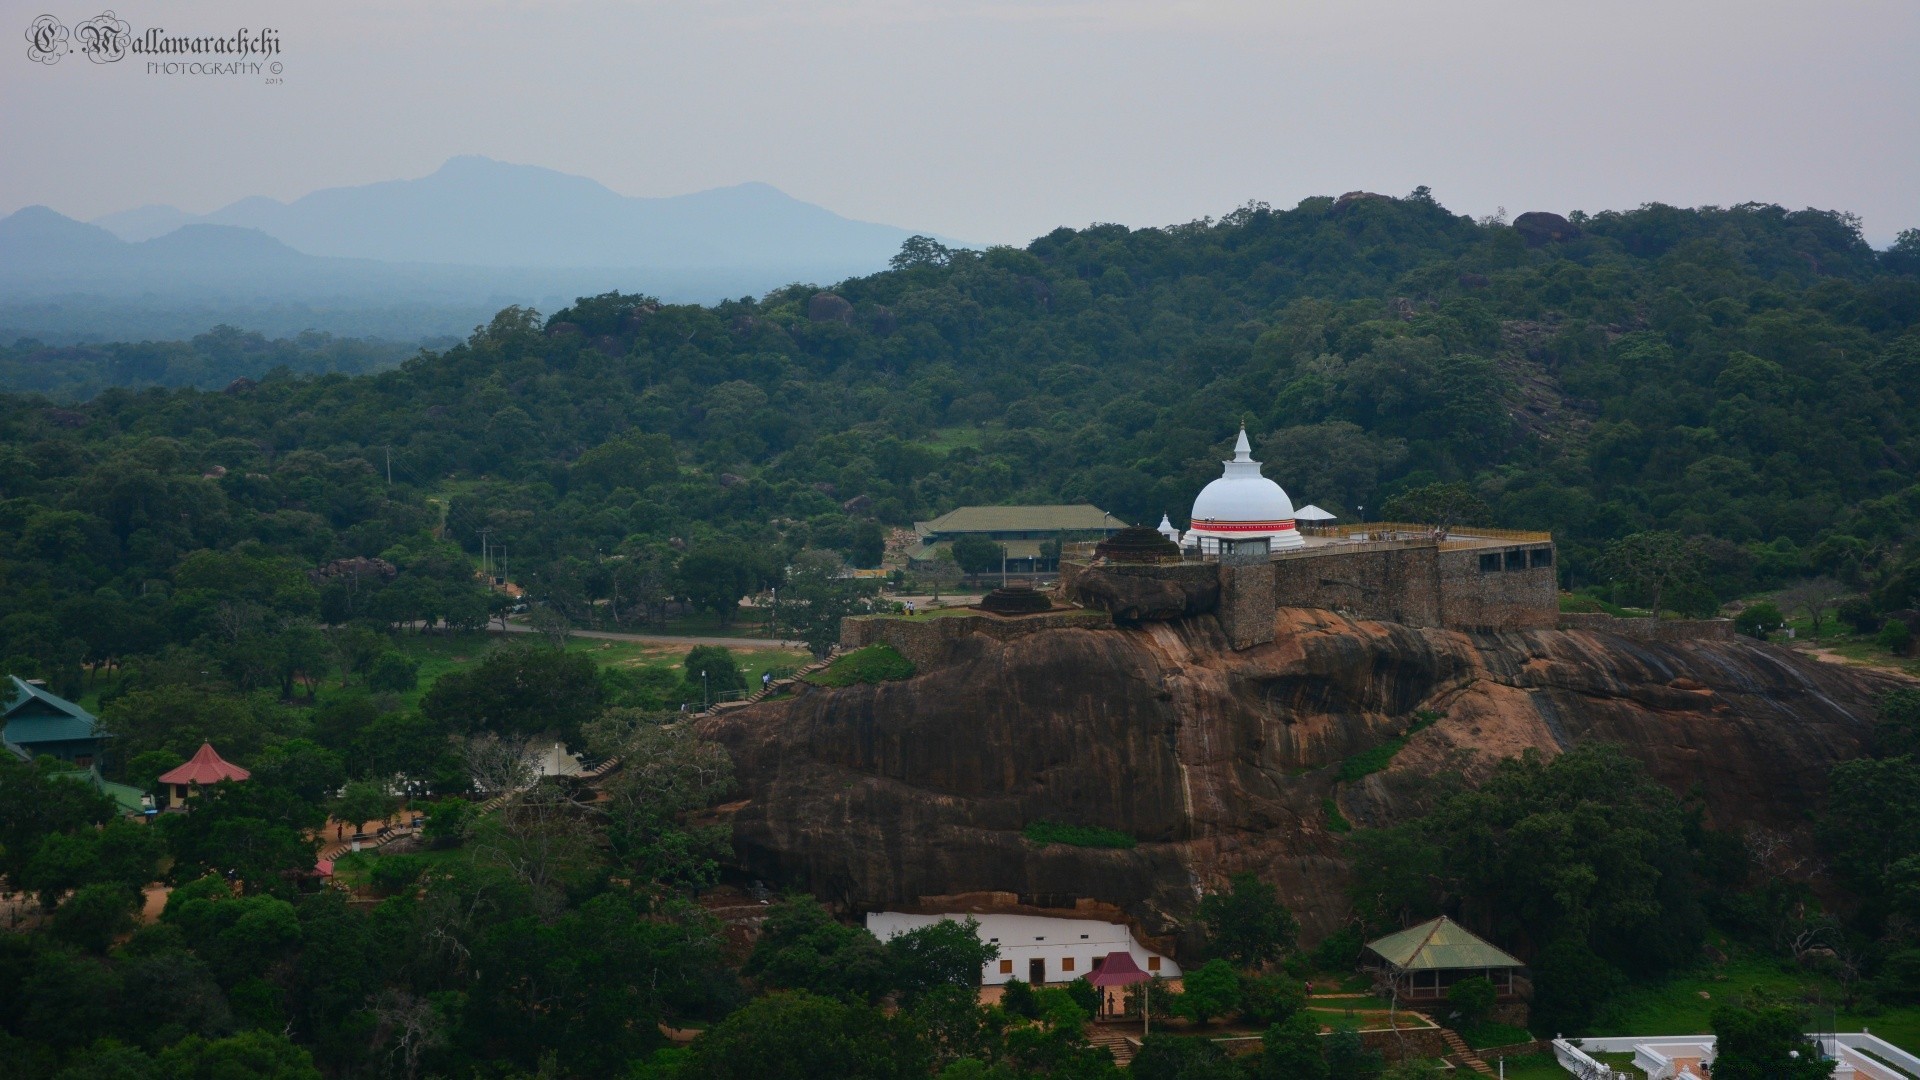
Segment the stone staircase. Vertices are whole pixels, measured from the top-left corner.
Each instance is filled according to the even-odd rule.
[[[717,702],[696,715],[709,715],[722,711],[728,711],[754,704],[793,687],[804,676],[821,670],[833,663],[834,655],[831,651],[828,656],[796,670],[788,677],[772,681],[751,695],[735,701]]]
[[[1095,1047],[1105,1047],[1110,1051],[1116,1064],[1123,1066],[1129,1065],[1137,1050],[1135,1043],[1129,1040],[1134,1038],[1133,1027],[1093,1022],[1088,1025],[1086,1030],[1089,1044]]]
[[[1494,1075],[1494,1070],[1483,1061],[1468,1045],[1460,1034],[1451,1029],[1442,1027],[1440,1031],[1442,1039],[1449,1051],[1446,1059],[1458,1066],[1464,1067],[1482,1075]]]

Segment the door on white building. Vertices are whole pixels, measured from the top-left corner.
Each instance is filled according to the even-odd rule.
[[[1043,958],[1034,958],[1029,960],[1029,983],[1033,985],[1039,985],[1046,982],[1045,962]]]

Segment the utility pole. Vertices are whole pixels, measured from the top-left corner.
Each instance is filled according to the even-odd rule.
[[[392,486],[392,473],[391,448],[389,445],[385,450],[386,476],[388,486]]]
[[[481,530],[483,546],[483,575],[490,593],[494,588],[494,582],[490,567],[488,538],[490,531],[489,527]]]

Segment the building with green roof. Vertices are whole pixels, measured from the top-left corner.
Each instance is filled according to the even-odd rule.
[[[1387,979],[1400,1000],[1444,999],[1453,984],[1475,976],[1487,978],[1504,998],[1516,995],[1515,973],[1526,967],[1521,961],[1460,926],[1445,915],[1368,943],[1363,953],[1363,963]]]
[[[26,761],[39,756],[51,756],[84,768],[91,768],[100,761],[108,734],[93,715],[83,708],[52,693],[37,683],[10,676],[14,694],[5,708],[0,736],[7,750]]]
[[[1080,541],[1101,540],[1126,527],[1126,523],[1090,504],[1021,506],[963,506],[931,520],[914,524],[919,543],[907,552],[911,563],[928,563],[938,558],[939,551],[963,536],[976,536],[1001,544],[1007,550],[1007,571],[1019,573],[1046,573],[1058,570],[1058,555],[1047,548],[1048,541]]]

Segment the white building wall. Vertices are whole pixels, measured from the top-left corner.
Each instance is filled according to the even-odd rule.
[[[911,914],[895,912],[875,912],[867,915],[866,928],[881,940],[945,920],[976,919],[979,939],[998,946],[1000,957],[984,966],[982,980],[985,985],[1000,985],[1014,979],[1031,982],[1032,964],[1038,960],[1048,983],[1065,982],[1093,973],[1095,962],[1116,951],[1128,951],[1142,971],[1168,978],[1178,977],[1182,971],[1173,960],[1140,946],[1125,925],[1093,920],[1008,914]]]

